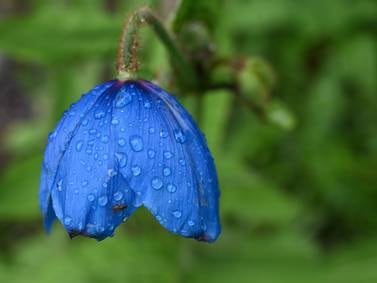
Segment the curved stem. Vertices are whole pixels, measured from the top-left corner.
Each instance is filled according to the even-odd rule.
[[[126,21],[122,33],[118,50],[117,69],[119,79],[124,80],[129,78],[138,71],[139,63],[137,59],[137,51],[139,43],[138,40],[138,34],[141,27],[144,23],[148,24],[159,38],[167,50],[173,65],[180,77],[189,86],[194,88],[197,84],[197,79],[195,71],[180,51],[171,37],[161,22],[148,7],[143,7],[132,14]]]

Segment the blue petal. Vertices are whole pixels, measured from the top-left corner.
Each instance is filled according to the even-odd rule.
[[[165,228],[176,234],[209,242],[215,241],[220,233],[220,227],[218,209],[219,192],[216,172],[214,163],[203,136],[191,117],[175,98],[151,83],[144,81],[139,82],[126,82],[115,98],[111,128],[114,133],[116,152],[128,156],[128,163],[120,171],[131,189],[136,193],[135,206],[145,206]]]
[[[54,214],[51,210],[50,195],[52,186],[54,182],[57,169],[60,162],[71,140],[74,133],[77,129],[77,126],[84,121],[84,116],[89,109],[93,106],[98,96],[108,89],[115,81],[111,81],[103,84],[96,87],[88,93],[82,96],[80,100],[76,104],[72,104],[69,110],[64,113],[56,128],[50,133],[44,156],[42,167],[40,190],[39,196],[40,198],[40,207],[42,212],[45,217],[45,221],[46,229],[49,230],[54,218]]]
[[[80,124],[71,140],[67,150],[64,154],[58,167],[57,174],[52,190],[52,203],[56,215],[71,235],[81,234],[101,240],[112,235],[116,227],[128,218],[136,208],[133,205],[135,194],[129,187],[125,178],[119,172],[127,158],[114,150],[112,124],[112,112],[113,98],[120,85],[114,84],[110,89],[99,97],[94,105],[83,117],[87,122]]]

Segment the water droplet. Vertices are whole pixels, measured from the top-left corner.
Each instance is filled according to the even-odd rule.
[[[195,224],[195,222],[191,220],[189,220],[188,223],[189,226],[194,226]]]
[[[151,127],[151,129],[150,127],[148,131],[149,133],[150,134],[156,133],[155,132],[155,128]]]
[[[117,152],[119,153],[115,153],[115,157],[116,157],[120,168],[121,168],[125,167],[127,163],[127,159],[128,159],[126,154],[125,153]]]
[[[102,136],[101,141],[102,142],[106,144],[109,142],[109,137],[107,135],[103,135],[105,136]]]
[[[101,196],[100,198],[99,196],[98,203],[100,206],[106,206],[107,202],[108,204],[108,200],[107,196]]]
[[[149,109],[151,106],[150,102],[149,101],[145,101],[144,104],[144,108],[145,108]]]
[[[180,159],[179,162],[179,163],[181,166],[185,166],[186,163],[184,159]]]
[[[157,190],[161,189],[163,185],[162,181],[158,177],[154,177],[153,179],[152,177],[151,184],[152,188],[156,189]]]
[[[167,187],[168,192],[172,193],[176,192],[177,188],[174,184],[168,184]]]
[[[148,153],[148,157],[151,159],[153,159],[154,158],[156,153],[155,152],[154,150],[150,149],[149,148],[147,155]]]
[[[88,124],[88,120],[86,119],[85,118],[82,122],[82,125],[85,126]]]
[[[96,197],[92,194],[89,194],[87,197],[88,201],[93,202],[95,198]]]
[[[176,142],[181,143],[181,144],[185,143],[186,139],[186,138],[182,131],[180,130],[174,130],[174,135]]]
[[[68,216],[64,218],[64,224],[68,226],[71,225],[72,221],[72,218]]]
[[[161,138],[165,138],[168,137],[168,132],[163,130],[160,131],[160,136]]]
[[[116,192],[115,192],[113,196],[114,198],[114,200],[119,201],[123,198],[123,193],[119,191],[118,191]]]
[[[130,144],[132,149],[136,152],[138,152],[142,150],[143,148],[143,141],[141,137],[136,135],[131,137],[130,138]]]
[[[180,211],[176,210],[172,212],[173,216],[177,218],[179,218],[183,215],[182,214]]]
[[[122,147],[126,144],[126,140],[122,138],[121,137],[118,141],[118,144]]]
[[[57,189],[58,191],[62,191],[62,185],[63,181],[61,178],[57,183]]]
[[[108,154],[103,154],[103,160],[108,160]]]
[[[90,129],[89,132],[89,134],[94,135],[98,132],[97,131],[96,129]]]
[[[116,98],[115,105],[116,108],[122,108],[130,103],[131,103],[132,99],[131,95],[125,92],[124,88],[117,96]]]
[[[108,169],[108,173],[107,171],[109,177],[113,177],[117,175],[117,172],[113,169],[112,168]]]
[[[57,134],[55,130],[54,132],[51,132],[48,137],[49,141],[53,141],[55,138]]]
[[[119,124],[119,120],[115,118],[113,120],[112,118],[111,124],[114,125],[118,125]]]
[[[98,110],[96,111],[94,117],[95,115],[95,119],[100,119],[104,117],[106,113],[104,113],[106,112],[102,110]]]
[[[86,187],[87,186],[89,182],[86,180],[85,180],[80,184],[84,187]]]
[[[79,153],[81,150],[83,145],[83,141],[81,140],[79,140],[76,144],[76,149]]]
[[[135,176],[139,176],[141,173],[141,168],[139,166],[135,165],[136,166],[132,166],[131,171],[132,169],[132,174]]]
[[[165,159],[169,159],[173,157],[173,154],[169,151],[164,151],[164,153],[163,154]]]
[[[171,169],[167,167],[166,166],[163,170],[163,174],[164,176],[168,176],[171,175]]]

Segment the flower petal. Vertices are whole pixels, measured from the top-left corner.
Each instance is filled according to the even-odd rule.
[[[80,123],[84,121],[83,117],[85,114],[94,104],[99,95],[108,89],[115,81],[111,81],[96,87],[85,95],[83,95],[77,103],[71,105],[70,109],[64,113],[56,128],[50,133],[44,155],[42,170],[40,190],[40,207],[43,215],[47,215],[50,204],[50,193],[57,169],[58,165],[70,142],[73,134]],[[46,224],[46,228],[50,225]],[[47,222],[52,222],[51,219]]]
[[[136,206],[144,205],[166,229],[176,234],[209,242],[215,241],[220,232],[218,209],[219,192],[216,172],[213,161],[203,136],[186,110],[170,95],[151,83],[144,81],[140,82],[126,82],[114,100],[113,121],[112,125],[117,151],[128,155],[128,164],[119,170],[136,194]]]
[[[132,204],[134,200],[134,192],[129,189],[125,178],[118,171],[120,166],[119,155],[114,150],[111,128],[113,98],[118,89],[118,85],[113,85],[109,91],[103,93],[97,100],[93,107],[83,117],[89,122],[80,124],[71,140],[68,149],[64,154],[60,163],[52,191],[53,206],[56,215],[71,235],[81,234],[101,240],[113,234],[115,228],[136,209]]]

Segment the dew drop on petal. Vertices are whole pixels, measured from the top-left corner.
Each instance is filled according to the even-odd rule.
[[[168,132],[163,130],[160,131],[160,136],[161,138],[165,138],[168,137]]]
[[[169,151],[164,151],[164,153],[163,154],[165,159],[169,159],[173,157],[173,154]]]
[[[88,181],[86,180],[85,180],[80,184],[84,187],[86,187],[88,185]]]
[[[62,185],[63,181],[61,178],[57,183],[57,189],[58,191],[62,191]]]
[[[132,169],[132,174],[135,176],[139,176],[141,173],[141,168],[139,166],[135,165],[136,166],[132,166],[131,171]]]
[[[94,115],[95,117],[95,119],[100,119],[104,117],[106,113],[104,112],[106,111],[101,110],[97,110]]]
[[[72,218],[68,216],[64,218],[64,224],[67,225],[71,225],[72,221]]]
[[[205,231],[207,230],[207,226],[204,222],[201,226],[201,229]]]
[[[151,127],[152,128],[149,128],[148,132],[150,133],[148,134],[153,134],[155,132],[155,128]]]
[[[109,142],[109,137],[107,135],[103,135],[105,136],[102,136],[101,141],[102,142],[106,144]]]
[[[153,179],[152,177],[151,184],[152,188],[156,189],[157,190],[161,189],[163,185],[163,184],[160,178],[156,177],[154,177]]]
[[[118,94],[118,95],[115,102],[115,107],[118,108],[122,108],[126,106],[127,104],[131,103],[132,99],[131,95],[123,91]]]
[[[136,135],[131,137],[130,138],[130,144],[133,151],[138,152],[142,150],[143,150],[143,141],[141,137]]]
[[[107,171],[109,177],[113,177],[117,175],[117,172],[113,169],[112,168],[108,169],[108,173]]]
[[[166,166],[163,170],[163,174],[164,176],[168,176],[171,175],[171,169],[167,167]]]
[[[53,141],[55,138],[57,134],[55,130],[54,132],[51,132],[48,137],[49,141]]]
[[[176,210],[172,212],[173,216],[177,218],[179,218],[183,215],[182,214],[180,211]]]
[[[144,108],[148,109],[152,106],[151,105],[149,101],[145,101],[144,104]]]
[[[76,150],[79,152],[82,150],[83,142],[84,141],[80,140],[76,143]]]
[[[167,187],[168,192],[172,193],[176,192],[177,188],[174,184],[168,184]]]
[[[122,168],[126,166],[127,164],[127,159],[128,159],[126,154],[125,153],[117,152],[119,153],[115,153],[115,156],[118,162],[120,168]]]
[[[101,196],[100,198],[99,196],[98,203],[100,206],[106,206],[107,202],[108,204],[108,200],[107,196]]]
[[[116,192],[115,192],[113,196],[114,198],[114,200],[119,201],[123,198],[123,193],[119,191],[118,191]]]
[[[111,124],[114,125],[118,125],[119,124],[119,120],[115,118],[113,120],[112,118]]]
[[[121,137],[118,141],[119,146],[123,147],[126,143],[126,140],[122,138]]]
[[[174,130],[174,135],[176,142],[181,143],[181,144],[185,143],[186,139],[186,138],[182,131],[180,130]]]
[[[191,220],[189,220],[188,223],[189,226],[194,226],[195,224],[195,222]]]
[[[96,197],[92,194],[89,194],[87,197],[88,201],[93,202],[95,198]]]
[[[149,158],[152,159],[154,158],[156,153],[155,152],[154,150],[150,149],[149,149],[147,153]]]

